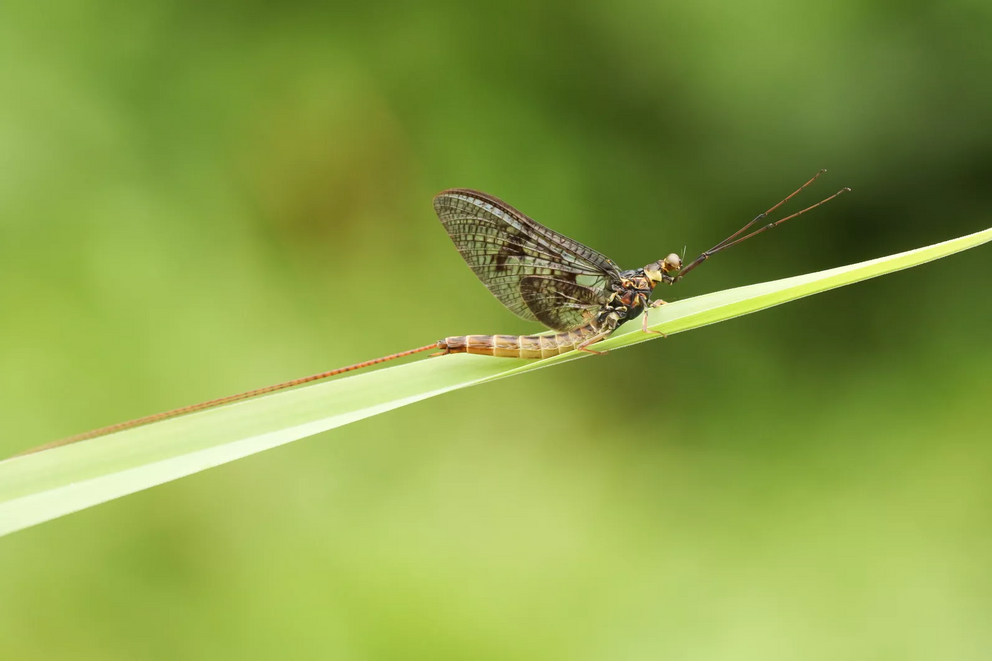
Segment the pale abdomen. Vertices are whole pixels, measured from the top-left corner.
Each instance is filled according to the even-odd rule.
[[[555,334],[518,336],[506,335],[473,335],[448,337],[438,343],[438,347],[445,353],[466,353],[491,356],[536,359],[546,358],[576,350],[580,344],[598,335],[600,331],[590,323],[575,330]]]

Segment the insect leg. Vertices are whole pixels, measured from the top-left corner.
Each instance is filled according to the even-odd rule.
[[[604,355],[610,352],[607,351],[599,351],[587,348],[591,344],[601,341],[611,334],[612,330],[608,330],[584,341],[577,346],[575,350],[597,355]]]
[[[648,317],[645,313],[642,317],[642,323],[641,328],[642,332],[649,334],[656,334],[660,335],[665,338],[667,338],[666,334],[660,331],[654,330],[648,328]],[[655,301],[651,307],[658,307],[658,304],[664,304],[664,301]]]

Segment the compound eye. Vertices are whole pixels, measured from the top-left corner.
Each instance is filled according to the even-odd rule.
[[[671,270],[677,270],[681,268],[681,259],[678,254],[672,253],[665,258],[665,265]]]

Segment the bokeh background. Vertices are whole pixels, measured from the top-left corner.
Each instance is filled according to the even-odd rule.
[[[448,186],[481,188],[631,268],[687,247],[691,255],[711,245],[825,166],[830,170],[804,203],[850,185],[855,193],[711,262],[670,293],[675,298],[842,265],[948,239],[992,226],[992,4],[963,0],[934,3],[839,2],[503,3],[486,8],[446,2],[339,4],[60,1],[14,2],[0,8],[0,448],[4,455],[72,433],[424,344],[446,334],[536,331],[501,307],[464,266],[431,211],[431,195]],[[943,261],[636,348],[444,396],[60,519],[0,540],[0,646],[4,659],[338,658],[343,659],[987,659],[992,653],[992,441],[990,411],[992,246]]]

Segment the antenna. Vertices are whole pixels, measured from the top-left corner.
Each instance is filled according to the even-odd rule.
[[[757,223],[765,218],[802,191],[815,181],[827,169],[821,169],[808,181],[795,191],[766,211],[760,214],[739,230],[709,250],[702,253],[690,263],[682,268],[671,280],[672,285],[710,257],[722,251],[805,213],[851,190],[846,187],[819,202],[779,220],[763,226],[747,234],[744,234]]]

